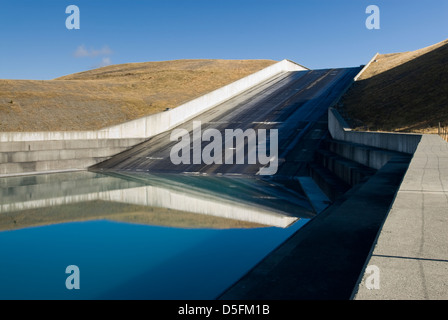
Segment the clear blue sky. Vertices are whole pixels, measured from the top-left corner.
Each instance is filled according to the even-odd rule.
[[[75,0],[3,0],[0,4],[0,79],[49,79],[94,68],[101,65],[191,58],[230,59],[290,59],[313,69],[354,66],[366,63],[376,52],[387,53],[413,50],[439,42],[448,38],[448,0],[442,0],[251,0]],[[80,30],[68,30],[65,25],[66,17],[65,8],[73,3],[80,8]],[[380,30],[368,30],[365,26],[367,6],[373,4],[380,8]]]

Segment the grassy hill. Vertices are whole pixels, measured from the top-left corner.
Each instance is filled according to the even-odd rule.
[[[52,80],[0,80],[0,132],[23,131],[47,131],[94,130],[124,122],[162,111],[168,107],[172,108],[237,80],[275,63],[271,60],[178,60],[174,61],[134,63],[114,65],[66,76]]]
[[[341,100],[339,107],[351,125],[356,129],[379,131],[417,132],[436,133],[439,121],[444,125],[448,125],[448,39],[432,46],[411,52],[380,54]]]

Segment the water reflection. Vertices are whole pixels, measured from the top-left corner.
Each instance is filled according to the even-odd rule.
[[[154,225],[188,228],[248,228],[270,226],[285,228],[301,218],[310,218],[313,214],[305,198],[281,185],[253,178],[185,176],[179,175],[119,174],[108,175],[90,172],[78,172],[55,174],[4,178],[0,179],[0,230],[9,230],[56,223],[104,219],[116,221]]]
[[[0,178],[0,299],[214,299],[306,223],[313,214],[304,196],[271,181],[233,177],[209,177],[133,174],[107,175],[90,172]],[[65,285],[67,275],[65,271],[68,265],[78,265],[81,275],[81,290],[68,290]]]

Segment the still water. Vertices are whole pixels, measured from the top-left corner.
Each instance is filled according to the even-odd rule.
[[[275,183],[254,179],[219,178],[178,176],[106,175],[89,172],[76,172],[0,179],[0,299],[214,299],[314,216],[304,197]],[[65,269],[72,264],[79,268],[79,289],[67,290],[66,281],[71,275]]]

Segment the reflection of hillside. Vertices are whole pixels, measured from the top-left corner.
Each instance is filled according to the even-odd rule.
[[[211,228],[216,229],[239,228],[252,228],[267,227],[264,225],[236,220],[197,214],[161,208],[157,208],[102,201],[92,201],[58,206],[32,209],[14,212],[4,213],[0,214],[0,231],[10,230],[49,225],[54,224],[70,222],[77,222],[99,220],[107,220],[121,222],[141,224],[182,228]]]
[[[301,217],[309,218],[311,214],[308,208],[299,205],[307,205],[305,201],[296,195],[290,194],[277,185],[253,180],[248,181],[244,179],[230,180],[223,179],[213,180],[179,176],[170,178],[149,176],[109,176],[88,172],[45,175],[39,176],[6,178],[0,179],[0,230],[9,230],[67,222],[105,219],[115,221],[153,225],[187,228],[253,228],[267,226],[286,227]],[[225,195],[220,197],[219,191]]]

